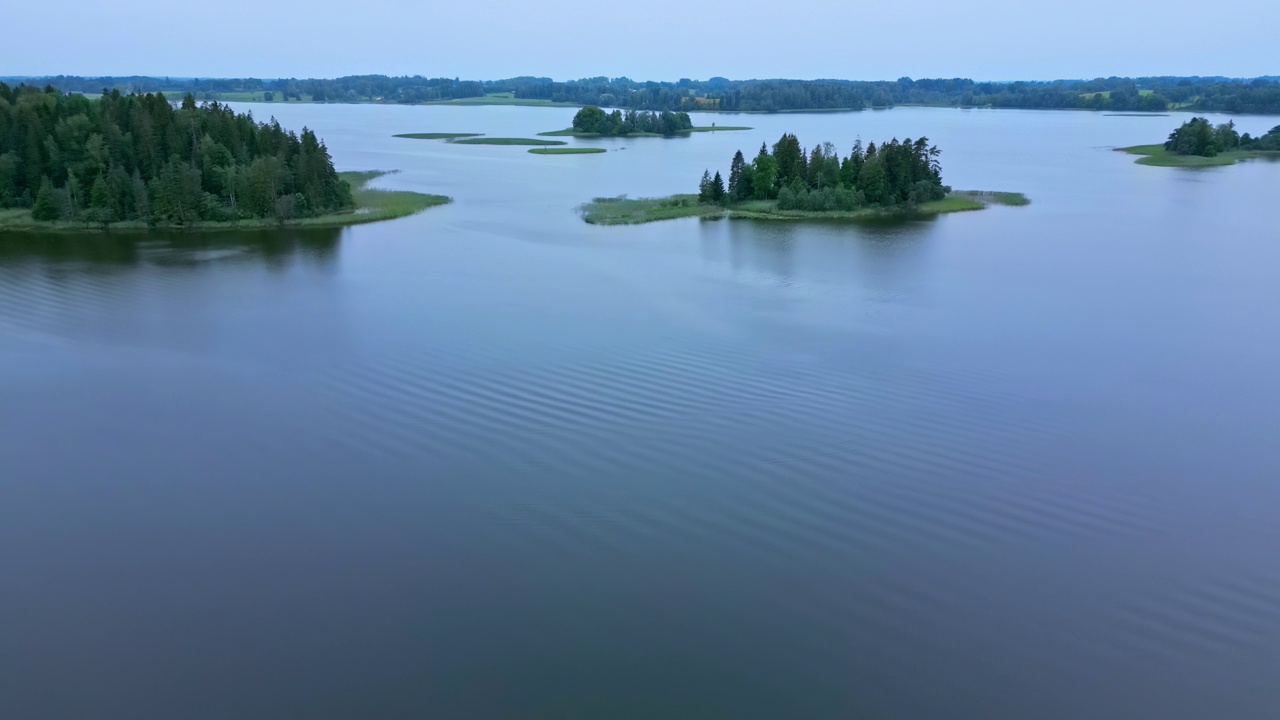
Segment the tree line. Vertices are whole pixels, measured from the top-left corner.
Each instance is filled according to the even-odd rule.
[[[795,135],[786,133],[770,149],[765,143],[749,163],[740,149],[731,159],[727,180],[718,172],[705,171],[699,184],[699,201],[703,203],[732,204],[752,200],[775,200],[779,210],[848,211],[866,207],[891,207],[916,205],[945,197],[951,189],[942,183],[938,148],[929,144],[928,138],[899,141],[895,138],[878,146],[873,142],[863,147],[861,140],[855,142],[848,156],[842,157],[831,143],[823,143],[806,152]]]
[[[203,221],[229,221],[245,218],[295,219],[348,209],[354,205],[350,186],[337,176],[327,147],[306,127],[300,135],[284,129],[274,120],[264,124],[215,102],[199,105],[189,93],[178,107],[160,93],[124,94],[115,89],[96,98],[22,85],[13,88],[0,82],[0,207],[29,207],[35,220],[77,220],[104,224],[124,220],[142,220],[154,224],[188,225]]]
[[[630,108],[625,112],[617,110],[607,113],[597,106],[589,105],[576,112],[571,125],[576,132],[598,134],[604,136],[623,136],[646,133],[670,136],[689,131],[693,126],[689,113],[666,111],[656,112],[638,111]]]
[[[1264,135],[1255,138],[1248,133],[1241,134],[1236,130],[1234,120],[1214,126],[1206,118],[1196,117],[1183,124],[1171,133],[1164,145],[1165,149],[1180,155],[1195,155],[1209,157],[1214,157],[1221,153],[1242,150],[1265,151],[1280,151],[1280,126],[1274,127]]]
[[[1280,78],[1171,77],[1107,78],[1026,82],[981,82],[962,78],[883,81],[758,79],[736,81],[717,76],[706,80],[681,79],[675,82],[636,81],[629,78],[594,77],[563,82],[541,77],[526,76],[484,81],[409,76],[362,75],[328,79],[186,79],[143,77],[60,77],[35,79],[71,91],[97,93],[104,88],[135,92],[178,91],[192,93],[197,99],[216,100],[220,93],[269,91],[286,99],[311,99],[316,101],[414,103],[475,97],[493,93],[510,93],[522,98],[651,111],[771,111],[817,109],[856,109],[911,104],[972,107],[1130,111],[1162,111],[1173,107],[1205,112],[1254,113],[1280,113]]]

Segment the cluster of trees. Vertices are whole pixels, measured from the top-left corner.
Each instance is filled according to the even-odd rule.
[[[1204,117],[1195,117],[1174,130],[1164,144],[1165,149],[1180,155],[1193,155],[1213,157],[1220,153],[1238,150],[1280,151],[1280,126],[1276,126],[1262,136],[1255,138],[1248,133],[1241,134],[1236,130],[1234,120],[1214,126]]]
[[[605,136],[623,136],[641,133],[659,134],[669,136],[688,131],[694,126],[687,112],[648,112],[629,109],[625,113],[617,109],[608,114],[600,108],[589,104],[575,114],[572,124],[573,129],[578,132],[599,134]]]
[[[327,147],[305,127],[300,136],[281,127],[277,122],[259,123],[216,102],[201,106],[188,94],[178,108],[161,94],[126,95],[114,90],[96,98],[22,85],[12,88],[0,82],[0,207],[26,207],[36,220],[79,220],[105,224],[123,219],[182,225],[199,222],[259,218],[292,219],[348,209],[354,205],[350,186],[336,175]]]
[[[676,82],[635,81],[628,78],[597,77],[563,82],[528,76],[486,81],[410,76],[359,75],[332,79],[199,79],[137,77],[65,77],[35,79],[72,91],[97,93],[104,87],[139,92],[173,91],[190,92],[200,98],[217,99],[221,93],[272,91],[287,100],[308,97],[316,101],[413,103],[474,97],[492,93],[513,93],[515,97],[652,111],[769,111],[819,109],[857,109],[908,104],[975,107],[1136,111],[1158,111],[1176,107],[1207,112],[1280,113],[1280,77],[1263,77],[1245,80],[1220,77],[1117,77],[1039,82],[979,82],[962,78],[883,81],[819,80],[730,80],[719,76],[706,80],[682,79]]]
[[[771,149],[764,143],[755,158],[748,163],[740,150],[732,158],[726,183],[719,172],[704,171],[699,187],[699,201],[705,203],[736,203],[748,200],[776,200],[778,209],[820,211],[853,210],[866,206],[883,207],[915,205],[944,197],[951,189],[942,183],[939,159],[940,151],[925,138],[900,142],[896,138],[879,146],[871,142],[864,148],[860,140],[855,143],[849,155],[842,158],[831,143],[822,143],[806,153],[795,134],[784,134]]]

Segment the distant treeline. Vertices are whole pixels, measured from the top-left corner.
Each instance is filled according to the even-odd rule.
[[[274,122],[260,123],[217,102],[199,106],[189,94],[178,108],[161,94],[126,95],[114,90],[97,98],[0,83],[0,207],[30,207],[34,220],[72,220],[102,223],[130,220],[179,225],[250,218],[294,219],[346,209],[353,205],[351,187],[337,176],[327,149],[313,132],[304,128],[300,136]]]
[[[519,98],[654,111],[766,111],[867,108],[910,104],[975,107],[1131,111],[1159,111],[1173,109],[1235,113],[1280,113],[1280,78],[1235,79],[1220,77],[1153,77],[1031,82],[977,82],[967,79],[901,79],[894,81],[805,80],[730,80],[722,78],[660,82],[598,77],[558,83],[548,78],[524,77],[487,81],[402,76],[365,75],[328,79],[205,79],[142,77],[58,77],[21,78],[28,83],[53,85],[63,90],[96,94],[105,89],[139,92],[172,91],[193,93],[197,99],[214,100],[227,93],[268,92],[281,98],[333,102],[373,102],[414,103],[479,97],[486,94],[509,93]]]
[[[749,162],[739,150],[730,161],[727,184],[720,173],[703,172],[698,195],[700,203],[732,204],[749,200],[776,200],[778,210],[833,211],[851,211],[866,207],[913,206],[944,198],[951,189],[942,183],[938,148],[924,138],[899,142],[896,138],[877,147],[873,142],[864,148],[860,140],[855,142],[849,155],[842,158],[831,143],[816,145],[807,154],[795,135],[787,133],[771,149],[763,144],[755,158]]]

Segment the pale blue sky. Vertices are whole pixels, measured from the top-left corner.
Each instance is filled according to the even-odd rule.
[[[171,0],[125,0],[114,3],[77,0],[11,3],[4,13],[6,31],[0,46],[0,76],[29,74],[320,77],[367,73],[404,74],[490,79],[526,74],[566,79],[602,75],[661,80],[719,75],[737,79],[758,77],[892,79],[902,76],[992,79],[1044,79],[1153,74],[1250,76],[1280,74],[1280,3],[1273,0],[1079,0],[1051,3],[1002,0],[868,2],[864,0],[706,1],[589,2],[562,0],[510,3],[487,0],[319,0],[308,3],[231,0],[209,3],[178,3]]]

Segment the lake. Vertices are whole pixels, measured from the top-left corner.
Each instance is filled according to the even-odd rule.
[[[705,116],[694,124],[754,125],[754,131],[570,143],[608,147],[608,154],[540,158],[521,149],[391,138],[401,132],[477,132],[516,137],[569,126],[572,108],[239,105],[325,139],[339,169],[400,170],[379,185],[454,196],[455,203],[411,218],[343,230],[0,238],[0,718],[947,718],[952,719],[1265,718],[1280,712],[1280,238],[1275,212],[1280,163],[1263,161],[1199,171],[1140,166],[1111,148],[1160,141],[1187,116],[1132,118],[1089,113],[904,108],[856,113]],[[1034,203],[916,221],[850,225],[687,220],[630,227],[589,227],[573,209],[594,196],[691,193],[701,175],[792,131],[805,144],[927,136],[941,147],[944,181],[959,189],[1023,191]],[[1235,117],[1240,130],[1261,135],[1280,118]]]

